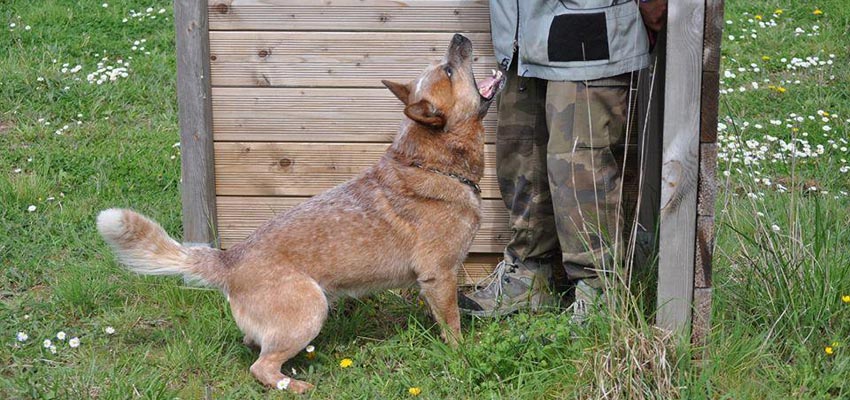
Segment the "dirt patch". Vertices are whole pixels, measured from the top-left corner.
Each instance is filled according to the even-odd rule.
[[[12,126],[10,122],[6,121],[0,120],[0,135],[4,134],[10,130]]]

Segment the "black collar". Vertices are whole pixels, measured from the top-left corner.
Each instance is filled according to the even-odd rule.
[[[451,177],[457,180],[461,183],[466,185],[472,188],[473,192],[477,195],[481,193],[480,186],[476,183],[469,179],[463,176],[452,173],[445,172],[431,167],[425,167],[418,163],[415,162],[410,165],[424,170]]]

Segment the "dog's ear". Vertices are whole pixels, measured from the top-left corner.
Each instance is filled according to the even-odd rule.
[[[428,101],[423,99],[416,103],[407,106],[404,111],[405,115],[413,120],[422,124],[433,128],[440,129],[444,127],[446,122],[444,114],[431,103]]]
[[[408,85],[398,83],[386,80],[382,80],[381,82],[400,100],[406,105],[408,105],[410,90]]]

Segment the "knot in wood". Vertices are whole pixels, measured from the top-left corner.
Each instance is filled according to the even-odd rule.
[[[223,3],[220,3],[215,6],[215,10],[220,13],[223,14],[225,14],[229,12],[229,7],[228,5]]]
[[[210,58],[211,61],[215,61],[217,60],[217,56],[215,55],[211,55]]]
[[[278,164],[281,168],[285,168],[290,167],[293,163],[294,162],[290,159],[286,158],[283,158],[279,160]]]
[[[261,58],[264,58],[268,56],[269,55],[269,51],[265,49],[263,49],[258,52],[258,56]]]

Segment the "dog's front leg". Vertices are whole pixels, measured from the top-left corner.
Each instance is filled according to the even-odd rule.
[[[454,347],[463,338],[460,329],[460,318],[457,303],[457,281],[456,274],[450,269],[447,271],[438,271],[435,273],[430,273],[420,274],[417,279],[421,292],[428,304],[434,318],[441,328],[441,336],[447,343]]]

